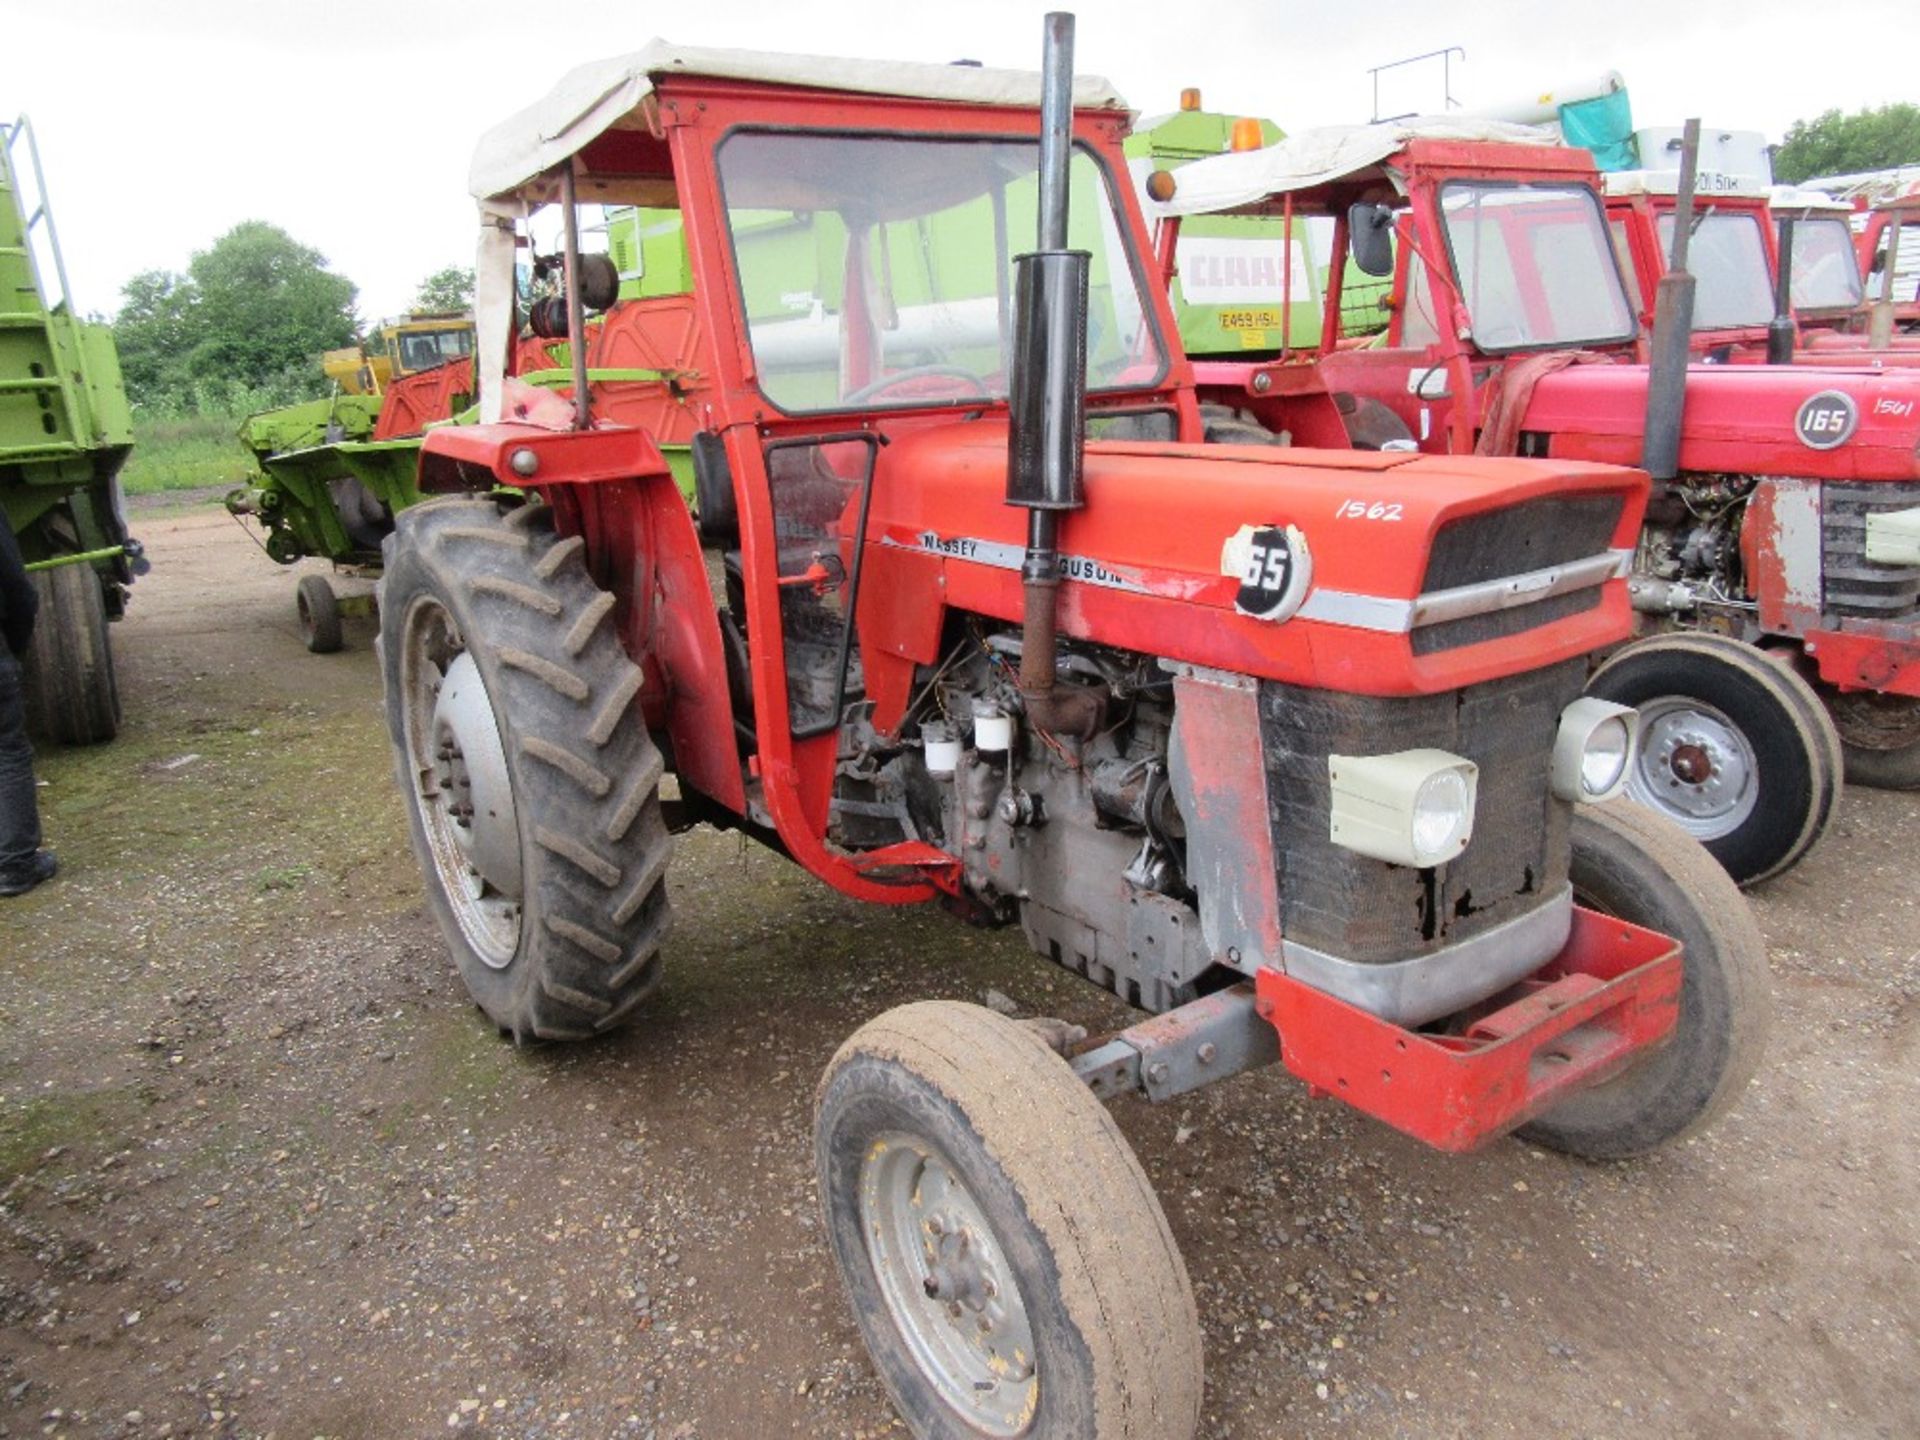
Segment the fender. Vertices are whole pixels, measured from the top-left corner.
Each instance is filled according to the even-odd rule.
[[[504,486],[536,489],[553,507],[559,533],[584,539],[589,573],[616,597],[616,618],[628,651],[644,669],[642,703],[649,728],[665,730],[671,740],[674,768],[685,784],[740,814],[746,807],[717,613],[710,605],[665,604],[667,595],[704,595],[710,588],[692,519],[660,450],[644,431],[621,427],[561,432],[507,422],[444,428],[428,432],[422,447],[419,481],[422,493],[448,493]],[[561,483],[542,483],[544,473],[566,477]]]

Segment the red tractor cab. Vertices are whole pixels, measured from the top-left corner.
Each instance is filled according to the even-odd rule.
[[[1832,809],[1835,741],[1801,671],[1839,724],[1849,773],[1867,783],[1920,786],[1920,553],[1899,539],[1920,517],[1920,375],[1811,367],[1695,366],[1685,376],[1678,474],[1659,484],[1636,550],[1633,591],[1641,632],[1662,645],[1622,651],[1595,679],[1596,692],[1642,704],[1644,741],[1629,793],[1691,829],[1745,882],[1766,877],[1803,855]],[[1536,133],[1461,122],[1307,133],[1261,151],[1198,161],[1148,182],[1162,191],[1160,254],[1183,213],[1332,217],[1336,245],[1394,275],[1387,331],[1354,346],[1337,327],[1338,267],[1329,273],[1327,320],[1317,347],[1197,364],[1202,399],[1232,421],[1296,443],[1639,461],[1650,394],[1624,224],[1610,224],[1587,153],[1540,143]],[[1679,634],[1716,651],[1732,636],[1792,663],[1763,666],[1771,678],[1739,689],[1708,655],[1689,670],[1659,658]],[[1771,234],[1756,213],[1716,239],[1764,256]]]
[[[1867,289],[1870,313],[1883,305],[1888,311],[1887,332],[1906,337],[1920,336],[1920,180],[1914,180],[1905,191],[1872,204],[1856,244],[1863,280]]]
[[[1846,208],[1822,194],[1744,184],[1736,178],[1720,177],[1721,187],[1697,195],[1688,267],[1696,282],[1692,348],[1703,357],[1721,363],[1759,364],[1767,362],[1768,328],[1777,311],[1776,287],[1782,259],[1780,236],[1792,232],[1790,317],[1797,324],[1793,363],[1819,367],[1859,364],[1883,368],[1920,366],[1920,345],[1903,339],[1877,345],[1870,343]],[[1607,206],[1643,325],[1651,332],[1653,298],[1672,249],[1678,177],[1673,171],[1626,171],[1606,174]]]
[[[1071,17],[1049,16],[1045,73],[653,47],[582,69],[483,139],[475,159],[481,424],[427,433],[419,483],[438,497],[400,514],[383,577],[382,650],[389,732],[430,904],[470,993],[504,1033],[567,1040],[637,1023],[671,953],[672,831],[703,821],[764,841],[843,894],[882,905],[937,904],[978,925],[1018,925],[1038,954],[1147,1013],[1105,1037],[949,1001],[906,1005],[868,1021],[832,1060],[816,1094],[816,1161],[827,1236],[876,1367],[913,1433],[1189,1438],[1201,1415],[1200,1338],[1193,1294],[1162,1212],[1102,1097],[1166,1098],[1276,1060],[1315,1088],[1447,1150],[1513,1129],[1587,1156],[1633,1155],[1694,1129],[1743,1090],[1758,1055],[1765,950],[1737,891],[1694,841],[1638,808],[1606,803],[1631,765],[1631,713],[1581,694],[1590,656],[1629,632],[1628,564],[1647,496],[1644,476],[1619,464],[1210,445],[1125,162],[1128,110],[1104,82],[1070,79]],[[591,203],[679,212],[690,290],[638,301],[588,294],[580,208]],[[508,378],[515,262],[539,210],[558,214],[572,385],[542,392]],[[660,450],[677,435],[693,447],[696,508],[684,504]]]

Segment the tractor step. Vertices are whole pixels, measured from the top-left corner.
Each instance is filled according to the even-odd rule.
[[[1310,1085],[1444,1151],[1468,1151],[1540,1114],[1562,1097],[1610,1077],[1644,1051],[1668,1039],[1678,1021],[1682,975],[1681,947],[1656,933],[1576,906],[1572,931],[1562,952],[1532,976],[1483,1005],[1461,1034],[1435,1034],[1403,1029],[1270,968],[1256,975],[1257,1007],[1280,1035],[1281,1060],[1289,1070]]]

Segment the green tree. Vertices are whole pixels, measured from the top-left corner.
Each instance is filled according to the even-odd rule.
[[[112,326],[129,397],[137,404],[153,404],[178,394],[189,383],[185,363],[191,344],[189,337],[193,292],[191,284],[182,274],[163,270],[149,270],[133,276],[123,286],[121,306]]]
[[[1796,121],[1789,127],[1785,141],[1774,153],[1775,178],[1791,184],[1819,176],[1866,171],[1920,163],[1920,104],[1895,103],[1846,115],[1833,108],[1813,119]]]
[[[187,367],[197,379],[237,381],[248,386],[263,386],[293,367],[316,360],[321,351],[351,344],[358,328],[353,309],[357,291],[351,281],[326,269],[325,257],[267,222],[245,221],[191,259],[188,274],[195,291],[191,312],[194,325]]]
[[[324,256],[267,222],[247,221],[235,227],[191,259],[186,273],[146,271],[126,283],[114,328],[131,397],[140,404],[196,408],[224,395],[271,393],[320,394],[327,384],[317,362],[321,351],[351,344],[356,332],[354,284],[327,269]]]
[[[447,312],[471,309],[474,299],[475,273],[472,267],[447,266],[425,278],[419,285],[413,307],[420,311]]]

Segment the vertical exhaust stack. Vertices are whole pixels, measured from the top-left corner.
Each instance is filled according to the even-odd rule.
[[[1791,299],[1791,284],[1796,220],[1791,214],[1781,217],[1779,229],[1779,252],[1774,301],[1774,314],[1768,325],[1766,357],[1769,364],[1782,365],[1792,362],[1797,334]]]
[[[1685,122],[1671,258],[1666,272],[1658,282],[1641,465],[1656,480],[1672,480],[1678,472],[1678,458],[1696,283],[1686,267],[1692,228],[1700,123],[1696,117]]]
[[[1056,692],[1059,513],[1083,507],[1084,414],[1090,253],[1067,249],[1071,147],[1074,16],[1057,12],[1045,16],[1037,249],[1016,258],[1007,502],[1029,509],[1028,539],[1023,562],[1023,639],[1019,683],[1029,722],[1044,730],[1079,734],[1087,728],[1089,706]]]

